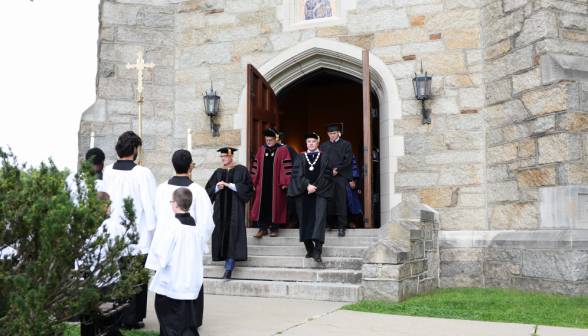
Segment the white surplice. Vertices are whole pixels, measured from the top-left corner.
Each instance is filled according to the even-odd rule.
[[[66,179],[66,184],[69,191],[75,204],[78,205],[79,200],[79,196],[78,189],[75,178],[76,173],[74,172],[69,175]],[[95,180],[95,188],[97,192],[102,192],[106,191],[105,188],[104,181],[99,179]],[[80,188],[85,190],[86,186],[86,182],[82,177],[80,180]]]
[[[192,226],[183,224],[175,218],[162,223],[165,230],[159,230],[155,236],[148,255],[145,267],[157,272],[152,280],[149,290],[176,300],[197,300],[203,281],[203,255],[208,249],[207,245],[210,235],[205,235],[206,229],[200,225]]]
[[[105,186],[105,191],[110,195],[111,203],[111,218],[120,221],[124,218],[124,199],[132,197],[136,216],[136,226],[139,237],[139,241],[137,245],[131,245],[132,254],[147,254],[151,245],[152,235],[151,231],[155,229],[156,225],[156,219],[154,205],[157,186],[156,181],[151,171],[143,166],[137,165],[131,170],[121,170],[113,169],[113,163],[104,168],[103,178]]]
[[[170,204],[173,192],[179,188],[187,188],[192,192],[193,200],[192,204],[189,210],[190,215],[195,219],[196,225],[201,227],[204,236],[210,237],[215,228],[215,224],[213,218],[213,209],[211,201],[205,189],[196,183],[192,183],[188,186],[180,186],[174,185],[164,182],[158,186],[156,195],[155,212],[156,212],[158,232],[162,230],[161,226],[170,220],[175,218],[175,215]]]

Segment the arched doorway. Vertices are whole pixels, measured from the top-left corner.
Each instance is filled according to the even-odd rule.
[[[302,82],[322,71],[337,76],[352,82],[362,78],[362,49],[355,46],[326,39],[316,38],[296,45],[262,65],[257,70],[264,80],[264,86],[271,87],[277,96],[287,100],[287,93],[296,87],[296,83]],[[397,157],[404,154],[403,136],[394,136],[393,129],[393,119],[401,118],[401,102],[398,97],[398,91],[395,79],[383,61],[371,53],[369,66],[371,81],[372,97],[376,97],[378,110],[378,119],[374,127],[377,131],[380,154],[380,196],[380,223],[387,223],[390,217],[389,208],[401,202],[401,195],[394,192],[394,174],[397,170]],[[251,93],[245,88],[242,93],[239,104],[239,112],[234,119],[234,127],[241,130],[241,137],[242,143],[239,160],[244,163],[248,161],[249,154],[247,150],[248,137],[251,133],[251,121],[247,119],[248,100]],[[282,106],[275,102],[276,110]]]

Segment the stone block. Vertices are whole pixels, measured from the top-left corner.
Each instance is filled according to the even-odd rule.
[[[588,115],[580,113],[565,113],[567,114],[560,115],[558,124],[560,130],[564,130],[576,132],[584,132],[588,131]]]
[[[547,116],[539,118],[533,120],[528,123],[531,131],[531,136],[540,135],[546,133],[554,132],[556,128],[555,127],[555,116]]]
[[[518,169],[536,166],[537,161],[535,157],[530,159],[520,160],[510,163],[508,166],[509,171],[513,171]],[[509,177],[514,177],[514,175],[509,175]]]
[[[486,104],[491,105],[504,101],[511,100],[512,96],[512,82],[510,78],[504,80],[492,83],[486,87]]]
[[[120,44],[117,43],[113,44],[102,44],[101,47],[99,57],[102,62],[106,61],[126,63],[131,63],[137,59],[137,54],[139,50],[144,50],[145,47],[141,45],[134,45]]]
[[[505,262],[514,263],[521,263],[521,250],[499,249],[483,249],[483,256],[484,260],[489,261]]]
[[[484,64],[484,69],[487,82],[493,82],[503,77],[531,67],[533,66],[533,51],[531,46],[530,46],[512,52],[503,57],[489,61]]]
[[[485,60],[489,60],[495,58],[508,52],[512,49],[511,48],[510,39],[509,41],[508,39],[501,42],[495,44],[486,48],[485,49],[485,53],[484,58]]]
[[[262,37],[255,37],[257,38],[246,39],[233,42],[233,54],[238,54],[240,55],[260,51],[258,52],[271,51],[271,46],[266,38]]]
[[[438,209],[440,217],[442,230],[479,230],[487,228],[484,209],[473,209],[451,208],[442,208]]]
[[[412,261],[419,260],[424,258],[425,250],[424,241],[420,240],[415,240],[417,241],[410,241],[409,260]]]
[[[231,43],[216,43],[207,45],[187,47],[183,49],[180,58],[180,68],[196,67],[204,64],[225,63],[229,63],[231,59]]]
[[[529,117],[528,113],[520,100],[513,100],[508,102],[487,107],[484,111],[486,113],[483,113],[487,126],[492,127],[504,125],[516,122],[520,122]]]
[[[233,14],[221,12],[222,13],[215,13],[207,15],[205,15],[205,26],[231,25],[235,24],[237,21],[237,16]]]
[[[140,6],[120,4],[115,4],[111,2],[104,2],[101,14],[102,14],[101,23],[105,25],[126,25],[133,26],[137,25],[138,21],[139,15],[141,8]]]
[[[499,262],[484,262],[484,275],[486,279],[497,280],[508,280],[512,275],[516,275],[520,274],[520,264],[507,263]]]
[[[396,187],[431,187],[436,185],[438,179],[439,173],[419,172],[398,172],[395,177],[395,183]]]
[[[540,41],[536,43],[537,53],[545,53],[560,54],[576,56],[588,56],[588,45],[585,43],[573,41],[554,39],[545,39],[547,40]]]
[[[583,185],[588,184],[588,167],[586,163],[574,164],[566,163],[558,172],[558,178],[562,181],[559,183],[573,185]]]
[[[283,50],[294,45],[299,42],[301,33],[298,31],[289,32],[280,34],[272,35],[270,38],[273,45],[275,51]]]
[[[229,12],[233,12],[237,13],[244,12],[258,11],[262,6],[264,2],[263,0],[226,0],[225,11]]]
[[[556,86],[524,93],[522,99],[528,109],[534,116],[561,111],[578,108],[578,102],[577,85],[569,85],[564,83]]]
[[[214,28],[209,29],[193,30],[182,32],[177,33],[177,46],[189,46],[200,45],[205,43],[218,42],[218,29]]]
[[[520,32],[523,26],[524,18],[523,10],[521,9],[510,13],[503,17],[494,21],[483,27],[484,45],[487,46],[495,44],[498,42],[508,38]]]
[[[483,120],[481,114],[463,114],[465,115],[451,116],[446,117],[447,130],[472,130],[481,129]]]
[[[389,63],[398,61],[402,60],[402,46],[386,46],[382,47],[371,48],[371,52],[378,57],[385,63]]]
[[[471,50],[466,50],[467,63],[470,65],[473,64],[478,64],[482,62],[483,60],[482,54],[482,50],[478,49],[473,49]]]
[[[357,8],[355,8],[359,11],[364,11],[389,7],[393,7],[393,0],[375,0],[371,1],[361,1],[357,3]]]
[[[152,28],[137,27],[123,26],[119,26],[117,29],[117,41],[126,42],[150,44],[160,46],[174,46],[174,31],[161,30]]]
[[[410,22],[409,22],[406,8],[399,9],[387,9],[376,11],[358,13],[354,13],[349,15],[347,24],[349,33],[352,34],[357,34],[387,30],[391,30],[401,28],[405,28],[410,26]]]
[[[488,195],[488,201],[492,202],[515,201],[519,199],[517,185],[516,181],[505,181],[507,182],[490,183],[487,185]]]
[[[409,15],[420,15],[425,14],[438,13],[443,11],[443,4],[425,4],[421,5],[417,5],[409,7],[408,10]]]
[[[502,1],[487,0],[492,3],[487,6],[481,8],[480,16],[481,16],[480,22],[482,26],[484,26],[490,23],[495,21],[499,18],[504,14],[503,8]]]
[[[390,302],[400,302],[405,300],[412,296],[416,295],[418,281],[415,279],[407,279],[402,281],[390,280],[362,280],[363,294],[363,299],[368,300]]]
[[[512,80],[513,88],[513,93],[518,93],[527,90],[535,88],[541,86],[541,69],[538,67],[534,69],[514,76]]]
[[[363,255],[363,264],[403,264],[409,261],[409,249],[399,242],[391,240],[379,240],[371,246],[366,249]]]
[[[124,99],[131,100],[135,98],[135,92],[131,82],[121,80],[109,79],[103,79],[99,81],[98,88],[98,97],[106,99]]]
[[[172,124],[171,120],[154,119],[148,118],[144,118],[142,122],[143,131],[143,135],[150,136],[170,136],[172,133]],[[131,125],[134,132],[138,133],[138,119],[133,119]],[[169,156],[167,162],[169,165]]]
[[[529,188],[545,186],[555,185],[557,184],[556,173],[556,166],[548,166],[534,169],[522,170],[518,172],[518,179],[520,188]]]
[[[459,202],[458,205],[462,207],[482,207],[486,205],[486,200],[484,195],[482,194],[461,194],[459,198]]]
[[[174,16],[172,15],[153,14],[149,14],[144,16],[144,26],[148,27],[159,28],[168,28],[173,29],[174,27]]]
[[[517,152],[518,148],[517,143],[510,143],[502,145],[491,147],[487,149],[487,163],[492,164],[511,161],[517,159]]]
[[[195,147],[206,146],[219,146],[223,145],[238,146],[241,144],[241,130],[221,130],[221,137],[212,137],[212,132],[199,132],[193,134],[193,143]]]
[[[497,129],[488,130],[486,134],[486,142],[488,146],[490,146],[504,142],[503,133],[501,128],[495,128]]]
[[[411,277],[411,264],[393,265],[389,265],[383,264],[381,270],[381,278],[393,279],[398,280],[402,280]]]
[[[427,153],[443,151],[445,146],[444,147],[444,142],[443,135],[419,134],[421,135],[409,135],[405,136],[405,153],[408,154],[427,154]]]
[[[156,66],[161,67],[172,67],[174,64],[174,54],[171,48],[152,46],[146,46],[145,61],[147,63],[153,62]]]
[[[417,202],[407,201],[403,201],[391,209],[391,218],[395,219],[399,219],[406,220],[414,222],[439,222],[437,211],[426,205]]]
[[[473,10],[469,10],[445,12],[434,14],[430,16],[425,25],[428,31],[434,32],[473,28],[478,27],[479,21],[479,14],[478,10]]]
[[[444,186],[467,185],[471,185],[482,184],[483,178],[483,165],[479,164],[472,164],[468,165],[461,165],[441,166],[439,169],[440,176],[439,177],[439,185]]]
[[[577,32],[571,31],[566,31],[563,31],[563,35],[564,39],[569,40],[580,42],[588,42],[588,34],[584,33]]]
[[[439,277],[439,288],[478,288],[484,286],[484,278],[481,274],[480,276],[472,276],[474,277],[466,276],[444,277]]]
[[[260,28],[260,34],[263,35],[267,35],[275,33],[278,33],[282,31],[282,24],[279,22],[271,22],[273,23],[262,24]],[[316,37],[315,32],[315,30],[306,30],[302,32],[301,41],[302,42],[312,38]]]
[[[504,0],[504,11],[507,12],[520,7],[527,4],[528,2],[528,0]]]
[[[486,173],[487,181],[490,182],[498,182],[505,181],[508,179],[508,175],[507,168],[506,164],[498,164],[500,165],[495,165],[486,167]]]
[[[277,20],[276,13],[276,8],[269,8],[264,10],[244,13],[238,16],[238,25],[243,26],[252,25],[256,25],[262,23],[268,23],[273,22]]]
[[[378,231],[378,238],[381,240],[393,240],[400,243],[404,245],[415,239],[421,239],[423,235],[421,229],[410,222],[406,220],[397,219],[395,218],[390,222],[382,226]]]
[[[430,40],[426,30],[422,27],[413,27],[415,28],[400,29],[389,32],[381,33],[377,33],[375,36],[375,45],[378,46],[398,45],[416,42],[422,42]]]
[[[578,134],[562,133],[545,136],[538,139],[539,164],[544,164],[557,162],[568,161],[579,159],[581,154],[580,149],[580,138]]]
[[[420,261],[415,261],[410,263],[409,265],[411,266],[411,273],[413,276],[416,275],[420,274],[427,271],[427,261],[425,260],[418,260]]]
[[[448,49],[457,49],[476,48],[480,47],[480,40],[479,31],[476,29],[472,29],[470,30],[459,30],[451,31],[443,33],[443,36],[446,42]]]
[[[548,279],[572,281],[586,280],[587,276],[588,260],[588,253],[581,251],[564,251],[542,250],[523,250],[523,268],[522,270],[523,276]]]
[[[422,170],[425,168],[424,157],[420,156],[400,156],[402,157],[398,157],[398,170],[401,171],[413,171]]]
[[[536,144],[534,139],[528,139],[521,141],[519,144],[519,158],[525,158],[532,157],[536,156]]]
[[[145,86],[143,92],[145,101],[169,101],[174,99],[174,88],[170,86],[162,86],[148,85],[150,86]]]
[[[525,46],[539,39],[546,38],[555,38],[558,36],[557,19],[555,13],[547,12],[540,12],[528,18],[524,21],[523,29],[516,39],[516,46],[519,47]]]
[[[503,128],[503,133],[504,141],[511,142],[509,141],[514,141],[522,138],[526,138],[529,137],[531,132],[528,126],[528,124],[524,123],[526,124],[515,124],[507,126]]]
[[[539,224],[537,203],[514,203],[508,204],[496,205],[489,208],[489,217],[492,229],[497,230],[533,230],[539,228]]]
[[[372,43],[372,42],[374,38],[373,34],[368,34],[368,35],[346,36],[342,36],[338,39],[342,42],[354,45],[367,50],[371,49]]]
[[[476,163],[483,162],[484,158],[483,152],[479,151],[448,151],[448,152],[426,155],[425,160],[426,164],[446,164],[469,163]]]
[[[439,249],[441,263],[442,262],[480,262],[484,261],[484,250],[479,248],[457,248],[453,249]]]
[[[431,54],[422,56],[421,59],[423,62],[423,66],[428,71],[437,75],[450,73],[454,73],[465,72],[466,69],[465,64],[465,58],[463,52],[445,52],[447,53],[435,54]]]
[[[483,267],[481,262],[445,262],[441,261],[440,264],[440,277],[461,277],[468,276],[472,277],[479,276],[483,274]]]
[[[457,88],[467,86],[476,86],[482,84],[482,74],[467,74],[465,75],[449,75],[445,76],[445,87],[450,88]]]
[[[584,31],[588,29],[588,23],[585,18],[586,17],[578,14],[566,13],[562,13],[559,17],[560,23],[560,27],[567,29],[580,30]]]
[[[459,191],[458,187],[457,189],[447,187],[445,188],[439,188],[421,189],[421,202],[435,208],[448,207],[455,206],[457,202],[457,192]]]
[[[253,38],[259,36],[260,32],[259,29],[259,25],[254,25],[250,26],[239,27],[241,26],[219,29],[219,41],[223,42],[232,41],[237,41],[245,39]],[[298,36],[301,33],[297,32]]]
[[[316,36],[319,37],[327,37],[332,36],[347,35],[348,33],[349,32],[345,29],[337,27],[325,27],[323,28],[317,28],[316,32]]]
[[[380,276],[380,268],[378,264],[363,264],[362,267],[362,277],[365,278],[379,278]]]
[[[439,53],[445,51],[445,46],[441,40],[431,41],[414,43],[410,43],[402,45],[402,55],[411,55],[406,57],[417,57],[414,55],[420,55],[430,53]]]
[[[484,98],[484,94],[482,88],[476,87],[470,88],[459,88],[460,103],[462,110],[467,109],[477,109],[482,107],[485,105]]]

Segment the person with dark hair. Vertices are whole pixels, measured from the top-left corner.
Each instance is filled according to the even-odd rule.
[[[257,190],[254,203],[251,212],[251,220],[257,222],[259,231],[254,237],[261,238],[268,234],[268,226],[270,226],[271,233],[269,237],[278,237],[279,224],[285,224],[287,219],[287,204],[286,189],[289,183],[292,166],[292,160],[289,152],[285,146],[277,142],[279,139],[279,134],[274,128],[270,128],[263,131],[266,144],[259,148],[252,165],[251,173],[254,190]]]
[[[172,162],[176,175],[169,180],[159,185],[157,189],[155,201],[155,212],[157,220],[157,230],[166,230],[165,225],[176,217],[173,209],[169,205],[169,200],[175,192],[181,189],[188,189],[191,193],[192,203],[184,209],[189,208],[189,213],[194,219],[196,224],[202,235],[210,238],[215,227],[213,219],[213,208],[207,193],[203,187],[189,179],[189,172],[193,167],[192,157],[190,151],[181,149],[176,151],[172,157]],[[204,302],[203,287],[202,286],[196,302],[197,324],[197,328],[202,325]]]
[[[300,223],[299,234],[300,232],[300,242],[304,243],[307,253],[305,258],[312,258],[317,262],[322,262],[322,249],[325,239],[328,200],[332,197],[333,189],[333,174],[329,155],[319,151],[320,138],[316,133],[306,134],[307,151],[298,154],[295,160],[288,191],[288,196],[292,197],[295,201]]]
[[[156,228],[155,197],[157,186],[154,176],[149,169],[135,163],[138,151],[138,147],[142,145],[142,139],[132,131],[127,131],[120,136],[115,148],[120,159],[104,168],[104,181],[107,193],[111,196],[112,204],[112,217],[118,219],[124,216],[124,200],[129,197],[133,198],[133,203],[136,214],[136,227],[139,238],[138,244],[130,246],[134,254],[148,254],[152,238],[152,231]],[[144,328],[143,320],[146,316],[147,300],[147,284],[141,284],[141,292],[131,297],[131,306],[124,310],[122,322],[127,329]]]
[[[100,192],[105,190],[103,179],[103,175],[102,171],[104,167],[105,155],[103,151],[99,148],[92,148],[87,152],[85,157],[87,161],[92,159],[93,167],[98,177],[95,183],[95,187],[96,191]],[[66,185],[69,190],[75,204],[77,205],[79,196],[78,189],[75,178],[76,173],[72,172],[66,179]],[[82,179],[80,188],[85,188],[86,186],[85,181],[86,180]]]
[[[192,193],[189,188],[177,188],[170,196],[167,201],[175,215],[172,219],[163,222],[153,240],[146,264],[146,268],[156,271],[155,275],[152,279],[149,290],[156,293],[155,300],[155,311],[160,324],[160,332],[162,336],[181,335],[199,336],[198,331],[199,300],[203,295],[202,289],[203,277],[203,258],[208,249],[207,241],[210,237],[207,227],[191,216],[191,208],[194,204]]]
[[[329,230],[339,228],[338,236],[343,237],[347,226],[347,186],[353,179],[353,155],[351,143],[341,138],[342,134],[337,123],[328,125],[328,132],[329,140],[321,145],[320,149],[329,155],[331,167],[333,170],[333,177],[334,185],[333,198],[329,201],[327,225]]]
[[[287,197],[287,214],[290,218],[287,228],[295,228],[298,221],[298,218],[296,210],[296,205],[294,201],[291,197]],[[280,138],[276,141],[281,144],[282,144],[287,148],[291,158],[293,162],[298,154],[294,148],[288,145],[283,143],[284,136],[284,132],[279,132]]]
[[[233,161],[233,156],[238,149],[227,147],[218,150],[223,165],[214,172],[206,185],[206,190],[210,199],[214,204],[214,221],[216,226],[212,236],[212,261],[225,261],[225,270],[224,279],[231,279],[236,261],[247,261],[246,212],[245,206],[253,194],[253,184],[248,168]]]

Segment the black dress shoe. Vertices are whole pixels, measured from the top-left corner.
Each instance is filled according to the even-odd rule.
[[[312,258],[313,256],[313,252],[308,252],[305,257],[306,258]]]
[[[339,229],[339,231],[338,236],[340,237],[344,237],[345,235],[345,230],[343,229]]]
[[[131,325],[125,324],[121,324],[120,330],[132,330],[141,329],[145,327],[145,324],[142,322],[138,322],[135,324]]]
[[[232,273],[232,271],[228,271],[228,269],[224,274],[222,279],[231,279]]]
[[[321,252],[317,251],[313,251],[313,259],[317,262],[322,262],[321,256]]]

